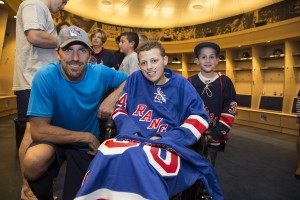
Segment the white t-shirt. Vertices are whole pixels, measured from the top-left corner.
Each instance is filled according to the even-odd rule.
[[[132,53],[124,57],[124,58],[120,66],[119,71],[123,71],[127,73],[129,75],[130,75],[134,72],[138,70],[139,70],[138,61],[138,57],[136,52],[132,52]]]
[[[40,0],[26,0],[21,3],[17,14],[16,27],[16,43],[15,66],[14,71],[13,90],[16,91],[20,90],[31,89],[32,80],[35,73],[37,69],[48,64],[48,63],[56,61],[56,56],[55,49],[49,49],[37,47],[28,42],[27,37],[26,39],[25,31],[32,29],[38,29],[43,30],[49,33],[49,34],[57,37],[57,33],[56,28],[54,24],[52,16],[47,6]]]

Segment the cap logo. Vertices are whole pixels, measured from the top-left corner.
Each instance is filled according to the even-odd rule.
[[[58,36],[57,47],[58,48],[63,48],[70,44],[70,43],[77,42],[77,43],[80,42],[84,44],[90,49],[91,49],[89,41],[88,35],[84,30],[80,28],[75,26],[71,26],[71,27],[66,28],[61,31]]]
[[[81,36],[81,32],[79,28],[73,27],[75,28],[70,28],[70,36],[76,36],[74,37]]]

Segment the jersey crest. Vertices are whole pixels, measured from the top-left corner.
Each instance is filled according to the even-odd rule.
[[[159,86],[156,90],[157,91],[153,94],[155,94],[154,98],[154,102],[162,103],[166,103],[167,100],[166,95],[163,94],[163,92]]]

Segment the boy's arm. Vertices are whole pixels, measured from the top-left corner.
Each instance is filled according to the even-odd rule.
[[[230,79],[228,79],[226,83],[227,84],[224,84],[225,87],[223,91],[223,107],[222,112],[218,121],[215,126],[212,130],[212,136],[215,141],[227,134],[230,130],[233,124],[237,108],[236,95],[235,89]]]
[[[185,146],[191,146],[196,143],[206,130],[209,125],[208,121],[208,117],[204,110],[204,105],[202,100],[194,88],[190,85],[184,89],[182,96],[183,96],[182,100],[182,108],[180,113],[178,113],[179,117],[181,115],[181,119],[184,119],[183,123],[177,127],[167,132],[161,132],[157,134],[164,138],[169,138]]]
[[[126,84],[120,98],[117,104],[117,108],[115,110],[112,115],[112,117],[116,125],[118,131],[118,135],[133,135],[141,132],[139,128],[135,123],[130,117],[126,109],[127,107],[127,101],[128,93],[127,95]]]

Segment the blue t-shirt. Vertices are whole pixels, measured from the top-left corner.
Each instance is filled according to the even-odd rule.
[[[63,76],[59,62],[55,62],[39,69],[36,74],[33,80],[31,93],[27,115],[48,118],[52,118],[51,123],[52,125],[75,131],[85,132],[89,132],[93,134],[97,137],[99,136],[99,126],[97,114],[103,93],[110,88],[117,88],[127,77],[126,73],[116,71],[103,65],[97,65],[87,64],[86,72],[82,80],[78,82],[70,82]]]

